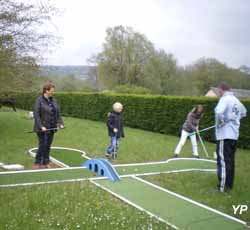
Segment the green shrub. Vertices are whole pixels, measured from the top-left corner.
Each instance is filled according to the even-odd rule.
[[[143,87],[138,86],[122,85],[118,85],[120,86],[116,86],[113,90],[115,93],[126,94],[140,94],[138,95],[152,94],[152,91],[150,89]]]
[[[173,135],[178,135],[189,111],[197,104],[203,104],[206,110],[200,124],[200,129],[210,126],[214,124],[214,109],[217,103],[218,99],[213,99],[205,97],[184,97],[162,96],[143,95],[109,94],[85,93],[57,93],[56,97],[60,104],[63,115],[99,121],[106,121],[107,114],[112,108],[112,104],[117,101],[121,102],[124,106],[124,112],[123,117],[125,125],[136,128]],[[32,110],[35,99],[38,95],[33,93],[10,93],[17,99],[17,107],[27,110]],[[242,120],[241,125],[239,145],[244,148],[250,148],[250,132],[249,134],[250,117],[248,116]],[[214,141],[214,130],[210,130],[203,134],[206,140]],[[250,108],[250,100],[242,100],[246,107]]]

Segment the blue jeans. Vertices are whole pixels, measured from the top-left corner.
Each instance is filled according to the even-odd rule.
[[[120,138],[116,137],[117,136],[112,136],[111,138],[111,142],[106,151],[106,154],[110,154],[109,155],[115,152],[116,150],[116,155],[118,151],[118,147]]]
[[[53,140],[54,133],[53,131],[49,131],[47,132],[43,132],[37,133],[38,138],[39,142],[39,146],[36,155],[35,160],[35,164],[41,164],[45,165],[49,164],[50,158],[49,159],[50,155],[49,154],[51,145]]]

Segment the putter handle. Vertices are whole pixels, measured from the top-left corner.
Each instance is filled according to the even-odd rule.
[[[52,128],[45,130],[47,131],[41,131],[43,130],[38,131],[39,133],[44,132],[46,132],[54,130],[65,129],[65,127],[63,128],[55,127],[57,128]],[[26,133],[35,133],[35,131],[29,131]]]
[[[211,129],[216,127],[216,125],[214,125],[209,127],[208,127],[201,130],[190,133],[189,136],[195,135],[195,134],[203,132]]]

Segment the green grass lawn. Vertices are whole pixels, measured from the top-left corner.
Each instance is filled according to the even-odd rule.
[[[27,119],[27,112],[21,111],[17,113],[11,112],[7,112],[0,112],[0,162],[9,163],[21,163],[27,168],[31,168],[33,164],[33,160],[26,156],[28,149],[36,147],[38,143],[36,135],[27,133],[27,132],[32,130],[33,124],[33,120]],[[158,161],[165,160],[172,157],[175,147],[178,141],[177,137],[125,127],[125,133],[126,137],[121,141],[119,149],[119,154],[117,163],[128,163],[139,162]],[[56,133],[53,144],[55,146],[59,146],[75,148],[85,151],[89,157],[104,157],[104,153],[110,141],[107,132],[105,123],[66,117],[64,120],[66,128]],[[191,150],[191,146],[189,142],[185,145],[181,154],[182,157],[192,157]],[[215,147],[212,143],[206,145],[211,156],[214,151]],[[202,151],[200,148],[200,156],[204,156]],[[79,153],[72,153],[74,158]]]
[[[113,197],[112,196],[89,182],[76,182],[72,183],[27,187],[9,188],[0,189],[0,201],[1,205],[0,220],[0,229],[8,229],[18,230],[20,229],[31,230],[50,229],[48,230],[66,229],[90,229],[143,229],[155,229],[168,229],[166,224],[162,223]]]
[[[104,229],[153,229],[166,229],[165,225],[154,220],[135,209],[119,201],[100,189],[86,182],[13,188],[0,188],[0,195],[1,208],[0,217],[0,229],[96,229],[100,229],[100,225]],[[148,180],[169,189],[232,215],[233,211],[232,205],[247,204],[250,208],[250,184],[248,180],[249,176],[250,154],[249,150],[238,149],[236,156],[236,170],[235,187],[232,193],[228,195],[210,191],[216,187],[217,181],[216,175],[211,173],[182,173],[144,177]],[[33,128],[33,121],[27,118],[27,112],[23,111],[15,113],[3,107],[0,111],[0,162],[9,163],[19,163],[24,165],[27,170],[32,167],[34,159],[27,155],[27,149],[38,146],[35,134],[26,133]],[[165,160],[172,157],[174,149],[178,141],[177,137],[124,127],[126,138],[121,141],[117,163],[127,163]],[[64,120],[66,128],[55,135],[53,145],[80,149],[85,151],[91,157],[102,157],[109,142],[105,123],[66,117]],[[191,157],[191,146],[189,141],[180,154],[184,157]],[[205,143],[211,157],[215,149],[215,145],[211,143]],[[79,155],[69,151],[72,156],[72,165],[77,165]],[[246,221],[250,221],[249,212],[239,217]],[[200,157],[203,154],[200,148]],[[55,155],[61,154],[59,150]]]

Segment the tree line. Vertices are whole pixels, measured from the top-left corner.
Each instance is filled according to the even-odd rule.
[[[39,63],[43,58],[45,52],[46,52],[58,42],[58,38],[48,29],[52,17],[57,13],[57,9],[52,6],[49,1],[40,1],[36,3],[31,3],[12,0],[0,0],[0,74],[1,90],[19,90],[32,89],[34,86],[39,85],[37,77],[36,77],[39,70]]]
[[[153,44],[145,35],[138,32],[130,27],[118,26],[107,28],[105,40],[101,52],[91,56],[88,61],[92,67],[87,75],[91,76],[85,81],[69,75],[62,78],[58,77],[46,76],[41,77],[39,73],[40,68],[39,64],[43,59],[44,54],[49,51],[58,44],[59,39],[54,33],[47,29],[51,23],[53,16],[57,14],[58,10],[54,8],[48,0],[40,1],[37,3],[20,2],[13,0],[0,0],[0,80],[1,84],[0,91],[13,90],[32,90],[37,91],[44,83],[49,81],[56,84],[59,91],[95,91],[99,92],[106,91],[125,93],[158,94],[169,95],[203,95],[211,86],[215,86],[222,81],[226,81],[235,88],[250,89],[250,69],[246,66],[242,66],[238,69],[232,68],[221,62],[213,58],[201,58],[191,65],[185,66],[180,66],[173,54],[169,53],[162,49],[156,49]]]
[[[203,95],[208,91],[211,86],[215,86],[222,81],[226,81],[235,88],[250,89],[250,69],[246,66],[242,66],[238,69],[232,68],[221,62],[213,58],[201,58],[194,63],[185,67],[179,66],[177,60],[174,55],[161,49],[156,49],[151,41],[146,38],[146,36],[135,31],[130,27],[117,26],[112,28],[107,28],[105,41],[101,52],[92,56],[88,61],[97,67],[92,76],[95,80],[95,85],[98,90],[104,90],[118,91],[122,89],[125,92],[139,92],[159,94],[170,95]]]

